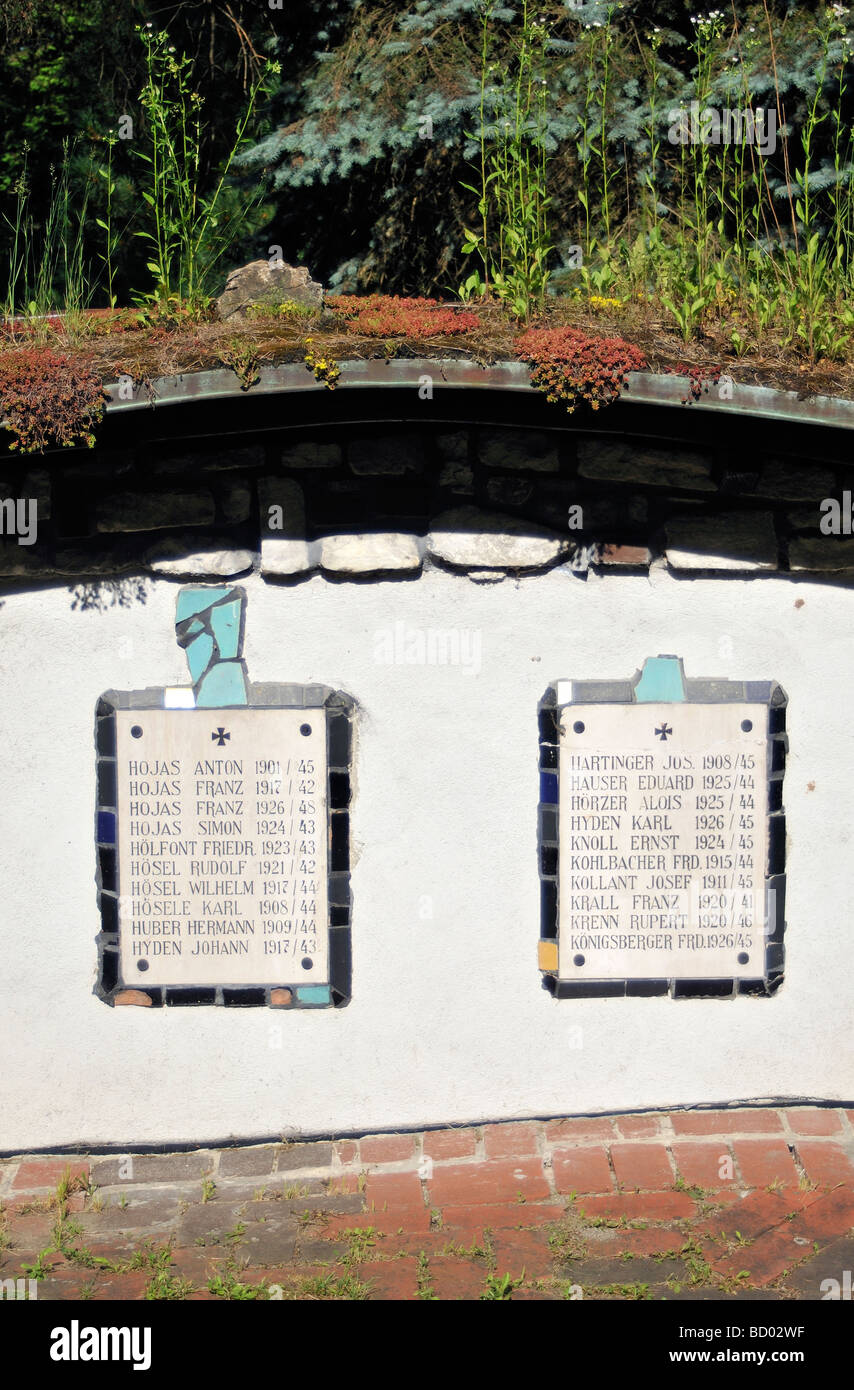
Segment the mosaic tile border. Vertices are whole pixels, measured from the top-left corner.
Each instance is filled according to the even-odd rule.
[[[326,712],[327,734],[329,984],[292,987],[234,985],[143,988],[120,979],[118,912],[117,787],[115,714],[117,710],[174,708],[174,690],[159,688],[133,692],[106,691],[97,701],[95,723],[97,766],[95,829],[97,859],[96,880],[101,926],[97,939],[98,963],[94,994],[110,1005],[133,1003],[145,1006],[196,1006],[295,1008],[342,1007],[350,1001],[352,970],[352,898],[350,882],[350,822],[355,702],[350,696],[325,686],[274,683],[246,684],[246,700],[238,703],[245,708],[322,709]]]
[[[786,730],[787,695],[775,681],[739,681],[685,678],[681,658],[662,656],[649,659],[631,681],[554,681],[538,703],[540,799],[538,809],[538,855],[541,901],[540,937],[538,955],[543,987],[556,999],[621,997],[732,998],[741,995],[767,998],[775,994],[784,980],[785,882],[785,813],[783,807],[783,783],[788,745]],[[768,855],[765,877],[767,911],[763,975],[754,979],[640,979],[573,981],[559,979],[558,972],[559,888],[559,713],[575,704],[656,702],[660,701],[708,704],[727,702],[758,703],[767,709],[768,779],[767,823]]]

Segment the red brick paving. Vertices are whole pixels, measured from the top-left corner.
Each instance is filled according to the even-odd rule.
[[[424,1134],[423,1141],[423,1153],[434,1160],[473,1157],[476,1150],[476,1131],[472,1129],[450,1129],[441,1131],[431,1131]]]
[[[417,1133],[374,1135],[287,1147],[289,1198],[254,1200],[258,1168],[250,1149],[207,1154],[217,1197],[201,1211],[199,1183],[183,1176],[188,1163],[163,1155],[163,1178],[146,1178],[146,1201],[136,1200],[133,1181],[70,1197],[65,1216],[82,1211],[83,1233],[74,1234],[64,1255],[51,1248],[58,1217],[55,1188],[65,1171],[88,1176],[90,1162],[53,1155],[4,1160],[1,1164],[0,1280],[17,1277],[42,1254],[48,1273],[38,1286],[43,1299],[144,1298],[159,1251],[172,1245],[170,1276],[191,1281],[193,1299],[213,1299],[207,1281],[217,1272],[251,1285],[279,1282],[298,1298],[307,1278],[323,1280],[308,1297],[346,1297],[356,1288],[372,1300],[481,1299],[491,1276],[525,1277],[514,1299],[562,1298],[568,1278],[582,1287],[610,1264],[631,1284],[633,1255],[640,1280],[657,1279],[654,1256],[667,1256],[660,1280],[683,1260],[689,1285],[699,1242],[703,1297],[717,1297],[742,1286],[778,1296],[819,1297],[807,1267],[816,1254],[854,1231],[854,1110],[798,1105],[514,1121]],[[95,1159],[98,1181],[115,1182],[110,1163]],[[146,1268],[130,1267],[131,1258],[150,1244]],[[730,1155],[736,1160],[732,1178],[720,1176],[721,1163]],[[92,1267],[91,1254],[112,1262],[116,1268]],[[680,1296],[661,1282],[653,1296]],[[328,1173],[321,1184],[317,1171],[328,1161]],[[188,1243],[201,1230],[203,1244]]]
[[[751,1188],[769,1185],[780,1181],[785,1187],[798,1186],[799,1176],[792,1156],[784,1139],[733,1139],[733,1151],[745,1185]]]
[[[582,1194],[611,1192],[614,1188],[614,1182],[606,1151],[603,1147],[577,1147],[571,1149],[556,1151],[553,1156],[553,1169],[555,1185],[559,1193],[576,1192]]]
[[[844,1149],[833,1143],[799,1140],[796,1146],[798,1155],[808,1178],[812,1182],[833,1184],[854,1182],[854,1163]]]
[[[690,1186],[697,1186],[709,1190],[728,1189],[733,1185],[734,1177],[721,1177],[721,1169],[734,1175],[734,1167],[729,1147],[724,1142],[691,1142],[677,1141],[672,1144],[671,1149],[680,1177]]]
[[[787,1109],[785,1113],[790,1127],[795,1134],[802,1135],[837,1135],[843,1130],[842,1122],[838,1113],[832,1110],[815,1108],[799,1108],[795,1109]]]
[[[360,1155],[362,1163],[377,1164],[404,1161],[413,1157],[414,1149],[414,1135],[395,1136],[394,1135],[364,1137],[360,1143]]]
[[[661,1144],[634,1144],[630,1142],[622,1142],[611,1145],[611,1157],[618,1184],[627,1189],[638,1189],[658,1192],[674,1184],[674,1176],[666,1148]]]
[[[736,1108],[729,1110],[721,1110],[674,1112],[670,1117],[675,1133],[679,1135],[696,1135],[725,1134],[743,1132],[770,1134],[780,1132],[783,1128],[782,1121],[775,1111],[768,1109],[751,1109]]]
[[[477,1163],[436,1166],[428,1185],[431,1204],[436,1206],[487,1203],[498,1201],[510,1201],[521,1196],[529,1201],[550,1196],[550,1188],[544,1176],[542,1160],[527,1155],[516,1161],[512,1159],[491,1160]]]

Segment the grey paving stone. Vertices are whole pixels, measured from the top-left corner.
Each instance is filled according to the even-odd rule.
[[[253,1223],[247,1226],[246,1233],[237,1247],[241,1258],[248,1258],[253,1265],[275,1265],[291,1261],[294,1256],[299,1225],[295,1220],[281,1219],[271,1219],[261,1223]]]
[[[323,1168],[331,1166],[333,1155],[333,1145],[328,1142],[313,1142],[309,1143],[299,1143],[282,1147],[279,1151],[277,1173],[290,1172],[305,1169]]]
[[[227,1245],[226,1236],[240,1224],[249,1224],[248,1203],[247,1199],[235,1200],[214,1199],[191,1207],[181,1215],[176,1227],[177,1245],[187,1247],[199,1244],[222,1246]]]
[[[92,1183],[97,1187],[121,1186],[158,1181],[185,1181],[198,1180],[200,1184],[204,1174],[213,1170],[216,1156],[209,1150],[195,1150],[187,1153],[167,1154],[137,1154],[124,1157],[93,1159],[90,1174]]]
[[[805,1264],[798,1267],[783,1281],[783,1286],[787,1289],[796,1291],[811,1299],[832,1301],[829,1296],[837,1292],[832,1286],[821,1288],[825,1281],[835,1280],[840,1287],[839,1292],[841,1298],[845,1271],[849,1272],[849,1289],[854,1275],[854,1238],[844,1237],[827,1246]]]
[[[236,1176],[266,1176],[272,1174],[279,1145],[265,1145],[222,1150],[218,1173],[223,1177]]]
[[[87,1210],[73,1218],[81,1223],[86,1236],[109,1231],[139,1231],[173,1224],[178,1221],[182,1205],[186,1200],[185,1191],[176,1187],[162,1187],[146,1188],[130,1186],[120,1191],[116,1189],[99,1194],[105,1205],[102,1211]],[[120,1198],[125,1198],[126,1204],[121,1206]]]

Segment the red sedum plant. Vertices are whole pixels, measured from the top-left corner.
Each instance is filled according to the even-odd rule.
[[[345,317],[348,331],[368,337],[388,338],[399,335],[419,339],[457,334],[476,329],[482,326],[476,313],[439,304],[435,299],[421,298],[402,298],[377,294],[367,296],[339,296],[327,297],[325,302],[335,313]]]
[[[3,426],[15,436],[9,448],[26,453],[37,453],[51,447],[94,446],[94,428],[102,417],[107,396],[98,377],[87,364],[42,348],[26,348],[0,352],[0,414]]]
[[[570,414],[581,401],[588,401],[593,410],[617,400],[629,372],[647,369],[648,363],[640,349],[620,338],[592,338],[579,330],[568,327],[529,329],[518,338],[516,344],[517,356],[532,364],[531,383],[546,393],[548,400],[554,403],[564,401]]]

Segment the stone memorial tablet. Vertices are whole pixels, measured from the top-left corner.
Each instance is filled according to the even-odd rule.
[[[97,994],[110,1004],[312,1007],[347,1003],[351,974],[349,840],[353,700],[327,686],[249,683],[241,656],[245,594],[240,588],[184,589],[178,598],[177,635],[188,656],[193,685],[135,692],[109,692],[98,701],[96,720],[98,893],[101,916]]]
[[[584,987],[595,981],[594,992],[662,993],[678,981],[677,993],[736,993],[743,983],[768,982],[771,967],[780,963],[782,873],[778,798],[781,763],[770,726],[783,710],[766,700],[746,699],[742,683],[683,681],[679,662],[667,677],[679,675],[666,700],[650,698],[661,685],[662,668],[629,688],[641,698],[584,700],[587,683],[571,683],[573,699],[563,704],[555,688],[554,743],[545,745],[545,780],[554,779],[555,798],[544,803],[551,846],[543,836],[543,859],[554,871],[555,901],[541,943],[541,958],[564,994],[590,992]],[[700,991],[684,988],[689,981],[703,982]]]
[[[116,711],[120,961],[123,979],[152,985],[199,984],[328,984],[326,849],[327,777],[325,710],[217,710]]]

